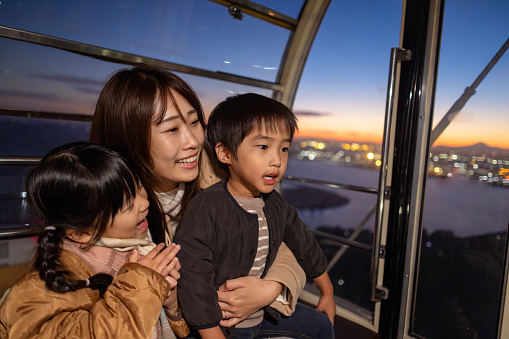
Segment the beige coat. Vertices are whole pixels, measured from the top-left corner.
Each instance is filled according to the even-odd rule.
[[[150,338],[153,332],[161,311],[162,305],[169,292],[169,285],[160,274],[137,263],[127,263],[122,267],[101,299],[97,291],[88,288],[61,294],[48,290],[36,271],[32,271],[14,285],[0,309],[0,338],[111,338]],[[63,250],[60,257],[61,264],[68,268],[78,279],[86,279],[94,274],[90,267],[74,254]]]

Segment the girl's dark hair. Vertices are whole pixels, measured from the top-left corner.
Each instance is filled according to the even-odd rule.
[[[208,121],[207,134],[207,138],[213,150],[219,141],[236,156],[238,147],[247,135],[257,128],[262,128],[263,125],[268,131],[288,130],[292,141],[294,133],[298,130],[297,119],[293,112],[283,104],[273,99],[254,93],[247,93],[229,97],[217,105],[211,113]]]
[[[165,241],[163,209],[154,193],[158,187],[158,177],[154,169],[154,164],[150,154],[151,140],[151,128],[153,124],[162,124],[169,102],[173,104],[179,114],[184,119],[173,93],[179,93],[197,112],[201,125],[205,129],[205,118],[201,104],[194,90],[182,79],[176,75],[164,69],[143,65],[119,70],[112,75],[105,85],[98,99],[93,119],[90,136],[90,141],[113,147],[128,155],[136,160],[135,164],[142,177],[142,182],[147,191],[148,197],[151,207],[147,218],[149,222],[151,234],[156,244]],[[186,184],[186,193],[181,203],[183,212],[188,202],[199,190],[199,184],[198,179]]]
[[[92,237],[89,243],[93,243],[100,238],[109,223],[126,202],[134,198],[141,181],[132,163],[118,152],[97,144],[80,142],[60,146],[50,151],[28,175],[25,181],[28,206],[47,228],[38,238],[38,248],[34,266],[49,290],[62,293],[87,287],[87,280],[75,280],[70,272],[60,265],[59,260],[63,239],[68,229],[80,232],[90,232]],[[103,294],[113,278],[106,274],[97,274],[89,279],[89,286]]]

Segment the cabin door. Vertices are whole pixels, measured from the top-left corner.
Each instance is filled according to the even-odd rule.
[[[462,1],[431,1],[409,0],[396,4],[381,3],[332,1],[315,40],[295,99],[294,110],[299,116],[302,140],[296,145],[299,157],[290,160],[283,191],[289,200],[297,195],[300,215],[317,236],[329,260],[329,273],[335,289],[338,315],[386,338],[422,337],[433,338],[496,338],[501,322],[501,303],[504,287],[509,195],[508,180],[509,157],[507,153],[492,154],[492,148],[459,149],[485,139],[488,146],[504,148],[503,139],[484,132],[488,129],[501,136],[507,128],[507,103],[503,103],[501,88],[509,88],[507,78],[501,75],[508,64],[506,55],[492,71],[491,90],[488,76],[479,87],[475,99],[484,100],[480,86],[487,86],[485,94],[500,93],[486,100],[488,107],[469,99],[459,114],[447,114],[456,101],[473,86],[474,82],[507,39],[508,26],[500,15],[507,7],[499,0],[488,9],[482,4],[465,5]],[[318,292],[308,285],[303,298],[312,301]],[[483,118],[489,107],[495,113],[489,122]],[[331,89],[326,80],[333,76],[337,84]],[[474,152],[467,160],[459,151]],[[323,87],[314,88],[316,79],[321,79]],[[324,53],[322,44],[327,45],[331,53]],[[320,64],[329,65],[322,74]],[[489,25],[506,25],[498,30]]]
[[[386,256],[383,285],[389,289],[389,299],[381,302],[380,332],[384,338],[507,338],[509,331],[502,325],[507,276],[507,234],[509,218],[509,141],[506,132],[509,126],[509,105],[507,99],[509,59],[509,25],[505,17],[509,9],[506,0],[485,3],[449,0],[429,2],[429,9],[419,1],[407,1],[402,46],[412,51],[411,61],[402,63],[394,128],[390,205],[387,212],[387,222],[382,229],[387,229]],[[426,16],[410,17],[408,13],[430,13]]]

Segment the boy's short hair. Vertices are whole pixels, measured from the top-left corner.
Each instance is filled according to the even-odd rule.
[[[217,105],[212,111],[207,124],[207,138],[213,149],[220,142],[236,156],[238,147],[247,135],[257,128],[261,128],[263,124],[268,131],[276,131],[287,130],[292,141],[294,133],[298,130],[297,119],[293,112],[283,104],[271,98],[253,93],[247,93],[229,97]]]

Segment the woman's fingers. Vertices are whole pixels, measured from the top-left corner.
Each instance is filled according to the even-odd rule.
[[[167,276],[166,275],[165,280],[169,283],[170,289],[174,289],[177,285],[177,280],[176,280],[173,278],[169,276]]]
[[[160,244],[159,244],[148,253],[145,257],[146,258],[150,260],[154,259],[161,251],[164,247],[164,244],[162,243]]]
[[[160,253],[158,272],[159,272],[164,276],[168,275],[170,271],[174,269],[176,267],[178,260],[177,261],[173,260],[176,259],[176,255],[179,251],[180,249],[180,245],[177,245],[173,244],[171,245],[170,245]],[[167,269],[169,268],[171,264],[171,269]]]
[[[170,275],[170,274],[176,267],[176,265],[177,263],[175,259],[173,260],[171,260],[167,265],[162,268],[160,272],[161,274],[162,275],[166,277],[166,276]]]
[[[170,271],[169,276],[170,276],[175,279],[177,280],[180,279],[180,274],[178,269],[176,268]]]

